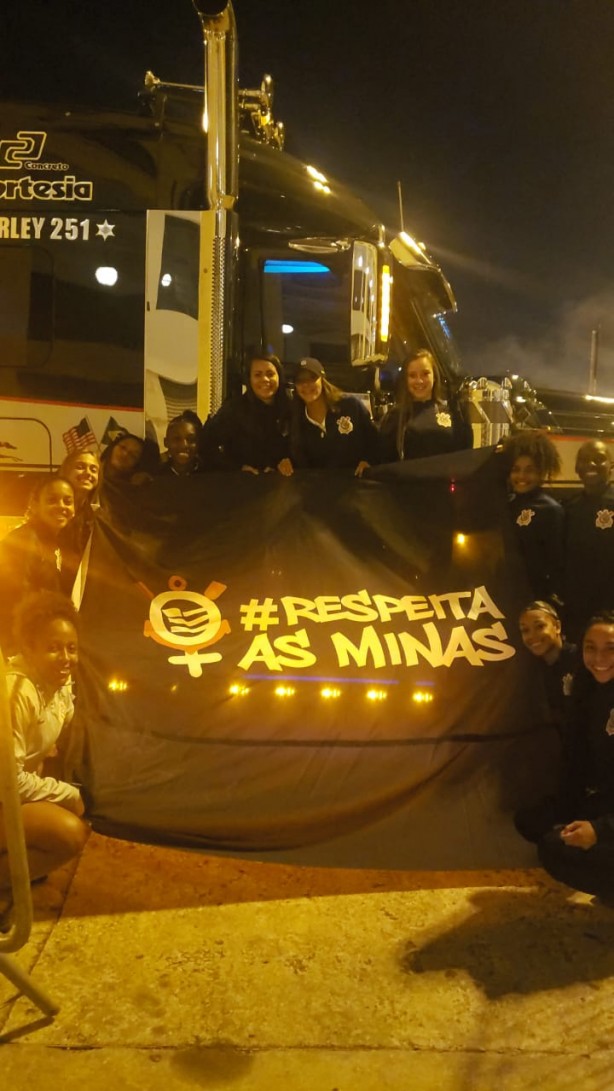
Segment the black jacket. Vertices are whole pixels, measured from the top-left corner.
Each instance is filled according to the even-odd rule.
[[[291,435],[291,459],[297,468],[355,468],[362,460],[372,465],[378,462],[378,439],[376,430],[367,410],[357,398],[345,395],[328,411],[324,423],[324,430],[307,419],[305,404],[295,395]]]
[[[225,469],[240,470],[245,464],[261,471],[267,468],[276,468],[281,460],[289,456],[289,435],[290,403],[285,390],[280,389],[271,405],[264,403],[249,390],[241,396],[232,398],[225,402],[214,416],[209,418],[204,426],[201,439],[200,460],[203,469]]]
[[[471,427],[464,417],[461,410],[444,401],[440,402],[431,400],[424,402],[413,402],[413,414],[407,418],[402,439],[402,459],[414,459],[471,448],[473,444],[473,439]],[[398,435],[400,408],[395,406],[383,419],[380,427],[381,455],[383,461],[390,462],[399,460]]]
[[[509,509],[516,535],[516,539],[522,556],[533,596],[537,599],[546,599],[562,595],[563,564],[564,513],[561,505],[541,489],[537,488],[525,494],[512,494]]]

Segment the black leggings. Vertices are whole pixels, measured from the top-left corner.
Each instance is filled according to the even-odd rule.
[[[598,842],[588,850],[568,845],[561,839],[559,830],[553,828],[538,841],[538,855],[543,868],[555,879],[577,890],[593,894],[611,897],[614,893],[614,845]]]
[[[541,865],[553,878],[575,889],[598,895],[612,897],[614,893],[614,843],[599,841],[588,850],[566,844],[560,837],[560,829],[569,822],[580,819],[589,821],[603,813],[603,799],[600,807],[597,798],[589,796],[579,805],[570,806],[569,802],[551,796],[537,805],[518,812],[515,817],[515,824],[519,833],[528,840],[536,843]]]

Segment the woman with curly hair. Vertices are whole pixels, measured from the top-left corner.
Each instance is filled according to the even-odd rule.
[[[560,457],[553,443],[544,432],[529,429],[519,431],[507,438],[502,449],[503,466],[510,492],[509,510],[531,591],[537,599],[558,599],[562,584],[564,537],[564,515],[562,506],[544,491],[544,484],[560,473]]]
[[[12,654],[12,621],[15,608],[27,594],[43,590],[62,591],[61,574],[64,560],[62,537],[74,516],[74,490],[70,483],[56,475],[48,474],[37,482],[30,495],[24,523],[13,530],[0,542],[0,645],[5,655]]]
[[[465,420],[461,408],[448,403],[444,396],[443,382],[439,366],[434,356],[427,349],[422,349],[406,359],[402,367],[398,385],[396,405],[382,420],[380,431],[383,459],[388,462],[425,457],[473,447],[472,426]]]
[[[367,410],[357,398],[345,394],[327,380],[323,366],[317,359],[308,357],[301,360],[296,374],[291,431],[291,458],[296,467],[311,468],[351,468],[359,478],[369,466],[379,461],[377,432]]]
[[[74,785],[49,774],[45,768],[45,759],[56,756],[57,743],[73,717],[71,677],[78,658],[77,614],[70,601],[60,594],[44,591],[23,600],[15,614],[15,633],[19,654],[9,661],[6,674],[17,770],[17,783],[31,880],[41,878],[80,852],[88,838],[89,828],[82,820],[84,805],[79,789]],[[10,884],[6,834],[0,806],[0,889]]]

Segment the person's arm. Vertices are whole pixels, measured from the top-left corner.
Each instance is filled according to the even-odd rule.
[[[356,399],[359,414],[361,433],[361,459],[356,469],[356,476],[362,476],[362,471],[372,465],[377,465],[380,460],[380,447],[377,429],[368,411],[362,402]]]
[[[548,596],[560,603],[563,592],[564,570],[564,511],[560,504],[556,503],[548,507],[544,528],[546,532],[543,538],[544,558],[547,571],[547,584]]]
[[[232,398],[225,402],[215,414],[207,419],[202,429],[199,446],[199,458],[205,470],[212,469],[239,470],[247,460],[241,447],[241,436],[242,426],[239,409],[240,399]]]
[[[463,402],[455,399],[451,403],[450,408],[452,419],[453,435],[456,450],[471,449],[473,446],[473,429],[466,417]]]
[[[612,844],[614,843],[614,814],[606,814],[597,818],[591,820],[589,824],[592,828],[594,832],[596,841]]]
[[[51,777],[40,776],[37,772],[26,770],[25,765],[28,752],[28,739],[30,726],[40,718],[40,711],[27,687],[18,683],[22,680],[18,678],[10,696],[10,702],[19,795],[22,803],[45,802],[55,803],[79,815],[83,813],[83,804],[79,791],[75,786]],[[58,736],[63,724],[58,724]]]
[[[378,462],[387,463],[394,462],[399,460],[399,456],[396,444],[398,423],[398,410],[395,408],[391,408],[382,419],[379,426]]]
[[[574,820],[563,827],[560,832],[560,836],[564,843],[573,847],[577,847],[586,850],[592,847],[597,843],[598,835],[593,822],[582,820]]]

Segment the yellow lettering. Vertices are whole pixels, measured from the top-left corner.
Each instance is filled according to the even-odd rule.
[[[274,647],[278,653],[277,660],[280,665],[292,667],[307,667],[316,664],[316,657],[309,649],[310,644],[307,632],[303,629],[289,635],[278,637],[274,640]]]
[[[472,602],[467,617],[475,620],[481,613],[488,613],[495,618],[502,618],[505,616],[498,608],[483,585],[474,589]]]
[[[281,671],[282,667],[278,660],[269,638],[266,634],[258,634],[252,641],[248,650],[238,664],[241,669],[246,670],[250,668],[254,663],[259,662],[264,664],[270,671]]]
[[[457,626],[452,629],[447,647],[442,660],[442,665],[449,667],[455,659],[463,658],[467,660],[471,665],[479,667],[483,665],[480,656],[474,648],[470,635],[463,626]]]
[[[438,608],[443,608],[443,603],[448,603],[453,617],[457,620],[464,619],[466,615],[460,603],[461,599],[471,597],[471,591],[461,591],[459,592],[452,592],[440,595],[430,596],[430,601],[433,605],[435,609],[437,617],[445,617],[445,612],[440,614]]]
[[[385,655],[375,629],[371,626],[367,626],[362,632],[359,646],[355,644],[340,632],[331,634],[331,640],[335,649],[340,667],[350,666],[350,657],[358,667],[366,666],[370,656],[373,668],[380,668],[386,665]]]
[[[335,596],[319,596],[314,600],[318,613],[318,617],[319,621],[324,622],[341,618],[345,616],[341,606],[341,601],[339,597]]]
[[[373,602],[377,609],[382,622],[389,622],[393,614],[404,613],[403,599],[399,599],[395,597],[377,594],[373,596]]]
[[[319,622],[319,617],[316,606],[312,600],[304,598],[290,596],[286,596],[280,600],[286,614],[288,625],[292,627],[297,626],[299,618],[305,618],[310,621]]]
[[[354,620],[373,621],[377,620],[379,616],[377,610],[370,605],[371,601],[369,594],[365,589],[363,589],[355,594],[346,595],[342,597],[341,601],[347,611],[344,617],[347,620]]]
[[[490,651],[483,651],[477,652],[483,661],[495,661],[510,658],[515,655],[515,650],[511,645],[504,643],[508,638],[504,625],[500,622],[496,622],[487,629],[474,630],[473,640],[479,647],[490,649]]]
[[[431,666],[436,667],[440,666],[442,662],[442,648],[441,641],[437,627],[433,622],[427,622],[423,627],[424,635],[429,641],[429,646],[424,645],[413,636],[405,632],[397,634],[402,648],[407,666],[416,666],[418,662],[418,655],[422,655]]]

